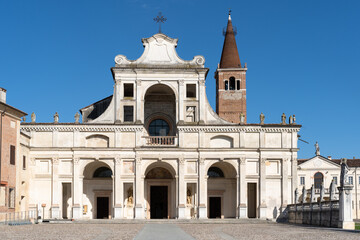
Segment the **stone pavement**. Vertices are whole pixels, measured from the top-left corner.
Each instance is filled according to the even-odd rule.
[[[158,240],[165,239],[200,240],[204,239],[209,240],[232,240],[236,239],[265,240],[311,239],[320,240],[329,240],[342,239],[351,240],[360,239],[360,231],[345,231],[338,229],[313,227],[302,225],[297,225],[281,224],[259,220],[226,220],[127,220],[123,221],[119,220],[96,220],[54,223],[48,223],[18,226],[14,226],[0,225],[0,240],[10,239],[19,240],[30,240],[34,239],[41,240],[49,239],[80,240],[105,240],[109,239],[113,240],[117,239],[130,240],[154,239]]]

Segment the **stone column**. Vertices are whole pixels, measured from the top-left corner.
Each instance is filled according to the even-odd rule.
[[[136,80],[136,87],[135,85],[136,93],[136,106],[135,104],[136,117],[133,119],[138,123],[144,123],[144,108],[143,103],[144,103],[142,99],[142,90],[141,85],[142,81],[140,80]]]
[[[183,219],[186,218],[185,213],[186,194],[186,184],[184,178],[184,172],[185,162],[183,158],[179,158],[179,162],[178,181],[178,217],[179,219]]]
[[[245,178],[246,180],[246,161],[245,157],[244,157],[240,159],[239,170],[240,175],[239,182],[240,187],[239,192],[240,190],[239,209],[239,218],[247,218],[247,198],[246,200],[247,192],[247,184]]]
[[[135,218],[138,219],[142,219],[144,218],[143,209],[143,190],[144,192],[143,183],[144,179],[142,178],[141,169],[141,159],[140,157],[136,157],[136,168],[135,177],[136,175],[135,184]]]
[[[115,123],[120,123],[122,120],[122,116],[121,101],[121,81],[117,79],[114,88],[114,101],[115,119]]]
[[[81,172],[80,174],[79,163],[79,158],[74,158],[73,161],[73,170],[72,189],[72,215],[73,219],[79,219],[82,217],[82,213],[81,209],[82,205],[83,183],[83,177]]]
[[[123,199],[123,184],[121,180],[121,159],[120,157],[116,157],[114,161],[114,187],[113,191],[114,195],[114,218],[117,219],[122,218],[123,216],[123,205],[122,207]]]
[[[56,156],[55,158],[52,158],[52,175],[51,173],[52,179],[52,192],[51,211],[51,218],[54,219],[59,219],[60,217],[60,211],[59,213],[60,207],[60,196],[62,191],[61,190],[59,187],[60,184],[58,180],[58,170],[59,160]]]
[[[205,100],[206,102],[205,95],[206,97],[205,88],[205,79],[201,79],[200,81],[199,79],[199,95],[197,96],[199,100],[198,103],[199,101],[198,107],[199,105],[199,120],[200,122],[204,122],[205,120],[205,105],[206,107]]]
[[[205,168],[205,160],[204,158],[200,158],[199,161],[199,189],[200,189],[198,197],[199,197],[199,212],[198,210],[199,218],[202,219],[206,219],[207,217],[207,174]]]
[[[260,163],[259,165],[260,171],[259,170],[260,175],[260,179],[259,186],[260,184],[259,191],[259,218],[265,219],[266,217],[266,212],[267,208],[266,201],[266,166],[265,164],[266,158],[260,158]]]
[[[298,167],[297,158],[293,156],[292,158],[291,165],[291,173],[292,179],[291,178],[292,185],[291,183],[292,187],[292,192],[294,192],[298,185],[297,182],[298,181],[297,168]],[[296,203],[296,199],[292,199],[292,203]]]
[[[184,115],[184,101],[180,101],[180,99],[185,99],[184,90],[184,80],[182,79],[178,81],[179,85],[178,90],[178,98],[179,102],[178,107],[179,118],[179,122],[183,122],[185,118]]]
[[[282,188],[282,195],[281,212],[282,212],[285,210],[288,204],[288,194],[289,196],[288,189],[288,158],[283,158],[282,161],[282,180],[281,184]]]
[[[352,201],[352,192],[353,186],[349,185],[346,185],[338,187],[339,193],[339,219],[338,226],[339,228],[355,230],[355,224],[353,220]]]

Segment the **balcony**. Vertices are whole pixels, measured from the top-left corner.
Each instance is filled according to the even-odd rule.
[[[143,136],[144,139],[145,137],[146,142],[146,146],[173,146],[177,145],[177,140],[176,142],[177,136]]]

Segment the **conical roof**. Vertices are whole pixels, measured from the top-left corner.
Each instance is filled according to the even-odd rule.
[[[227,27],[225,35],[224,43],[220,62],[220,68],[241,68],[241,65],[237,47],[235,37],[235,35],[232,24],[230,12],[229,15]]]

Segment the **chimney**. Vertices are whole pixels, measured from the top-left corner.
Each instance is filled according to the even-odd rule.
[[[0,87],[0,102],[5,103],[6,103],[6,89]]]
[[[332,157],[330,156],[326,157],[330,160],[332,160]]]

